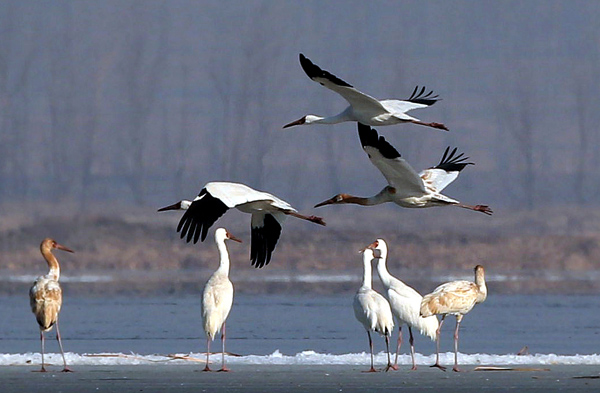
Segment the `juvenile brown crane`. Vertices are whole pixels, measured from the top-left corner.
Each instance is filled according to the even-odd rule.
[[[455,359],[453,371],[459,372],[457,357],[459,332],[460,323],[464,315],[468,313],[476,304],[481,303],[487,298],[487,291],[483,266],[479,265],[474,267],[475,278],[475,282],[465,281],[464,280],[448,282],[439,286],[431,293],[424,296],[421,303],[420,314],[423,318],[434,315],[442,315],[437,332],[437,338],[436,363],[431,367],[437,367],[445,371],[446,368],[439,364],[439,348],[440,332],[446,315],[450,314],[456,316],[456,325],[454,335],[454,341]]]
[[[62,290],[59,284],[60,268],[57,258],[52,253],[53,248],[73,253],[71,249],[61,245],[51,238],[45,238],[40,245],[40,250],[49,267],[48,274],[38,277],[29,291],[30,305],[38,323],[40,330],[41,349],[42,363],[40,372],[46,372],[44,360],[44,332],[50,331],[56,325],[56,335],[63,359],[64,367],[62,372],[71,372],[66,363],[59,330],[58,319],[62,303]]]

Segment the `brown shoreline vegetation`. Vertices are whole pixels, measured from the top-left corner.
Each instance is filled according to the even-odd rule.
[[[324,283],[293,279],[301,275],[360,275],[360,261],[358,250],[378,237],[384,238],[390,246],[389,270],[423,292],[437,285],[436,278],[448,276],[469,278],[474,265],[483,264],[491,278],[490,283],[491,292],[516,293],[560,292],[565,293],[595,293],[600,291],[600,283],[590,278],[588,273],[600,270],[597,263],[600,258],[600,228],[595,228],[597,213],[582,209],[545,210],[544,214],[521,212],[502,217],[479,217],[459,211],[442,212],[433,208],[423,212],[392,209],[359,209],[335,212],[331,209],[318,210],[329,224],[324,228],[315,228],[292,219],[287,222],[270,265],[257,271],[249,263],[249,220],[246,215],[229,213],[212,228],[205,243],[188,244],[181,240],[175,230],[180,214],[158,214],[149,209],[108,214],[67,214],[57,209],[54,216],[31,218],[18,213],[7,214],[0,225],[0,278],[13,274],[40,275],[47,270],[39,253],[39,243],[45,236],[51,236],[76,251],[74,255],[60,256],[63,275],[75,276],[97,272],[108,272],[114,280],[110,283],[102,283],[102,290],[140,292],[159,290],[174,292],[194,291],[201,287],[209,271],[216,266],[218,255],[212,239],[214,229],[222,225],[244,240],[243,245],[229,245],[232,261],[232,277],[237,277],[236,290],[247,292],[339,292],[354,291],[355,284],[352,280]],[[92,285],[73,282],[66,285],[74,291],[96,291]],[[1,293],[16,291],[22,283],[2,281]],[[509,278],[495,280],[493,276]],[[145,277],[142,281],[135,272]],[[289,279],[272,279],[276,276]]]

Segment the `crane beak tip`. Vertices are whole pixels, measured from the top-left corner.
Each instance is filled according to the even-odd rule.
[[[181,202],[178,202],[178,203],[160,208],[156,211],[159,212],[171,210],[179,210],[181,207]]]
[[[75,252],[71,249],[65,246],[58,244],[57,244],[55,248],[72,253],[74,253]]]

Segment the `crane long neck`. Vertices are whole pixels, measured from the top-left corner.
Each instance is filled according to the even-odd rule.
[[[386,265],[387,251],[383,250],[380,250],[381,254],[379,258],[378,257],[377,269],[380,279],[385,287],[388,287],[390,284],[390,280],[391,276],[388,271]]]
[[[372,277],[371,258],[364,255],[363,260],[364,269],[363,280],[363,287],[370,288],[372,288]]]
[[[57,258],[53,255],[51,251],[47,249],[42,249],[42,254],[46,261],[49,267],[49,271],[48,275],[54,278],[54,280],[58,281],[60,277],[60,267]]]
[[[477,298],[477,303],[480,303],[484,301],[487,297],[487,288],[483,271],[479,271],[476,273],[475,280],[475,284],[477,285],[479,294]]]
[[[349,107],[340,113],[336,115],[327,117],[315,116],[317,118],[311,122],[313,123],[324,124],[336,124],[350,121],[354,121],[354,118],[350,115],[351,107]]]
[[[226,245],[224,239],[218,239],[217,244],[220,256],[220,265],[218,269],[218,271],[226,275],[230,274],[229,273],[230,263],[229,256]]]
[[[384,203],[391,201],[390,197],[388,192],[384,189],[379,193],[373,196],[369,197],[360,197],[349,195],[345,195],[343,199],[343,203],[357,204],[365,206],[369,206],[376,205]]]

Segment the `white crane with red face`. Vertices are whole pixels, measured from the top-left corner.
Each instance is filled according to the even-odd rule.
[[[222,368],[218,371],[230,371],[225,365],[225,357],[226,321],[233,304],[234,289],[229,277],[230,264],[229,255],[225,244],[225,240],[242,241],[232,235],[225,228],[218,228],[215,232],[215,241],[219,250],[220,258],[219,267],[210,277],[204,288],[202,300],[202,311],[203,327],[207,337],[207,352],[206,365],[203,371],[211,371],[209,367],[210,344],[219,332],[221,332],[222,350]]]
[[[410,97],[405,100],[390,99],[379,100],[361,92],[343,80],[317,66],[302,54],[299,54],[300,62],[303,69],[310,79],[339,94],[350,104],[345,110],[335,116],[325,117],[310,114],[286,125],[283,128],[299,125],[318,124],[334,124],[354,121],[373,126],[382,126],[403,123],[411,123],[449,131],[444,124],[434,122],[428,123],[408,115],[407,112],[413,109],[424,108],[432,105],[439,100],[437,95],[433,95],[433,90],[425,94],[425,87],[416,87]]]
[[[204,241],[207,235],[208,230],[228,209],[235,208],[241,211],[252,215],[251,222],[251,247],[250,258],[253,266],[261,268],[269,263],[273,252],[280,236],[283,224],[288,215],[322,225],[326,225],[322,218],[315,216],[306,216],[299,213],[287,202],[271,194],[253,189],[243,184],[228,182],[208,182],[193,201],[182,200],[172,205],[158,209],[158,211],[177,210],[186,210],[177,227],[177,231],[181,233],[181,238],[185,237],[187,242],[192,241],[196,244],[198,240]]]
[[[417,369],[415,358],[414,339],[412,331],[413,327],[418,332],[434,340],[438,337],[436,332],[439,326],[439,322],[435,316],[425,317],[420,317],[420,308],[423,297],[417,291],[389,273],[386,266],[386,262],[388,253],[388,248],[386,243],[383,239],[379,238],[368,247],[377,251],[379,255],[376,255],[377,261],[377,270],[381,281],[386,291],[385,294],[388,300],[399,327],[396,355],[393,368],[397,369],[398,355],[400,351],[402,342],[402,326],[407,324],[409,332],[409,341],[411,349],[412,367],[412,371]]]
[[[362,252],[364,269],[363,283],[354,297],[353,306],[356,319],[362,324],[368,334],[371,358],[371,366],[368,372],[376,372],[373,363],[373,344],[371,336],[371,331],[379,333],[385,337],[388,363],[384,371],[388,371],[392,367],[389,350],[389,340],[394,328],[394,324],[392,312],[388,301],[380,294],[372,289],[372,268],[371,264],[374,257],[373,250],[369,248],[365,248]]]

